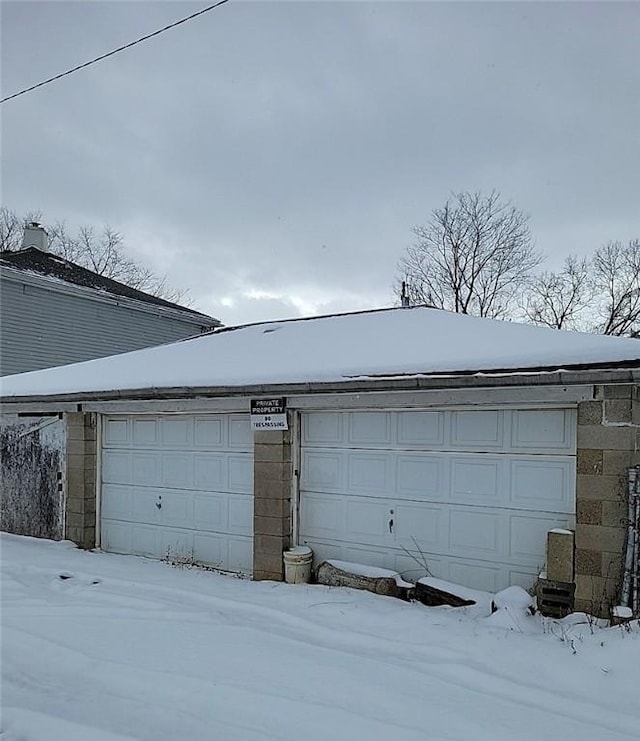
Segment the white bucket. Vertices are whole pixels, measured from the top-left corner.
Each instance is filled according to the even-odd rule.
[[[313,555],[312,549],[306,546],[297,546],[283,552],[283,556],[285,572],[285,582],[292,584],[308,583],[310,579]]]

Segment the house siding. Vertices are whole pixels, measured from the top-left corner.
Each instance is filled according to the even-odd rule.
[[[2,276],[0,295],[0,314],[2,321],[0,335],[0,375],[7,375],[92,359],[174,341],[200,333],[202,326],[197,316],[192,320],[169,317],[160,310],[155,311],[151,304],[138,311],[108,294],[95,297],[70,294],[58,289],[41,287]]]

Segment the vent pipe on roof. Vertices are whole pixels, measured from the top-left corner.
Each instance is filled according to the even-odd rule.
[[[402,281],[401,294],[401,308],[410,308],[410,302],[409,297],[407,291],[407,286],[405,281]]]
[[[35,247],[39,250],[44,252],[48,251],[48,235],[45,229],[41,225],[36,222],[31,222],[25,226],[22,244],[23,249],[31,247]]]

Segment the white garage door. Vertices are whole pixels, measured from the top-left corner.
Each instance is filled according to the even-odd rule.
[[[114,552],[201,563],[232,571],[250,573],[252,568],[253,522],[253,444],[248,415],[207,414],[203,415],[113,416],[105,419],[103,430],[101,505],[101,544],[103,549]]]
[[[318,559],[334,558],[393,569],[412,579],[425,574],[425,561],[432,576],[492,592],[516,583],[529,588],[535,575],[544,567],[546,532],[553,527],[573,527],[575,507],[575,410],[566,409],[462,409],[388,412],[316,412],[303,414],[300,498],[300,540],[312,546]]]

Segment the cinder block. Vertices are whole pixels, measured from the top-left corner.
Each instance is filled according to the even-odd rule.
[[[626,476],[626,471],[632,464],[632,454],[630,451],[608,450],[603,450],[603,475],[611,475]]]
[[[254,551],[257,556],[267,556],[282,555],[283,550],[287,547],[289,539],[282,536],[259,534],[254,534]]]
[[[573,582],[574,574],[574,533],[570,531],[552,530],[547,535],[547,559],[546,566],[547,578],[552,581],[564,582],[568,583]]]
[[[628,512],[628,506],[626,500],[610,501],[606,501],[602,503],[602,525],[620,528],[625,528],[627,524]]]
[[[278,554],[270,554],[254,555],[253,564],[253,576],[254,580],[258,580],[262,578],[271,579],[282,581],[284,577],[284,569],[282,552]]]
[[[576,547],[580,549],[611,553],[621,553],[624,545],[625,535],[625,529],[609,526],[589,525],[577,523],[576,527],[575,540]]]
[[[602,423],[603,415],[603,405],[601,401],[586,401],[578,404],[578,425],[596,425]]]
[[[601,617],[609,617],[611,607],[616,601],[620,583],[620,579],[581,575],[576,575],[576,588],[575,592],[576,608],[594,615]]]
[[[291,472],[291,464],[280,461],[264,461],[254,460],[254,480],[266,479],[273,480],[282,480],[290,478]]]
[[[597,551],[586,550],[582,549],[576,549],[575,554],[575,571],[576,575],[603,576],[602,567],[603,558],[601,553]]]
[[[288,463],[291,459],[291,448],[288,446],[255,444],[254,449],[254,466],[256,462],[273,462]]]
[[[288,535],[290,532],[290,527],[289,518],[257,516],[254,515],[254,534],[281,536]]]
[[[631,427],[621,426],[587,425],[577,427],[577,444],[578,450],[617,450],[630,451],[635,449],[635,429]]]
[[[254,497],[254,517],[258,516],[267,517],[278,517],[282,518],[289,517],[290,513],[290,499],[272,498],[266,498]]]
[[[621,476],[607,475],[595,475],[578,473],[576,490],[577,494],[577,500],[592,499],[612,501],[616,501],[620,499],[623,488],[623,482]]]
[[[577,451],[577,470],[578,474],[602,475],[603,471],[603,450],[588,450],[579,448]]]
[[[576,519],[578,523],[592,525],[602,525],[602,501],[593,499],[578,499],[576,503]]]
[[[604,415],[605,423],[630,423],[632,415],[632,403],[631,399],[607,399],[604,403]]]
[[[570,583],[540,578],[536,584],[536,589],[537,605],[538,609],[543,615],[560,619],[572,612],[574,607],[575,587],[575,583]]]
[[[290,480],[277,480],[267,479],[260,477],[254,477],[254,502],[260,499],[271,499],[282,500],[290,498],[291,490],[291,484]]]

